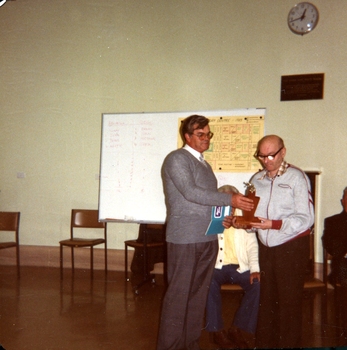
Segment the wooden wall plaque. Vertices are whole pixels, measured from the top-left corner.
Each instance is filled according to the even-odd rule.
[[[306,100],[323,99],[324,83],[324,73],[319,73],[317,74],[291,75],[283,76],[281,78],[281,101]]]

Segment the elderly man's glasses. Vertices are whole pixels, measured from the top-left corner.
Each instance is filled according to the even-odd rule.
[[[254,155],[254,157],[259,159],[263,161],[267,158],[267,159],[271,161],[271,160],[275,160],[274,159],[279,152],[284,148],[282,146],[276,153],[269,155],[260,155],[256,152]]]
[[[191,134],[197,137],[201,140],[204,140],[205,138],[209,139],[213,139],[212,138],[214,134],[215,133],[210,132],[206,133],[200,133],[202,132],[198,133],[194,134],[196,133]]]

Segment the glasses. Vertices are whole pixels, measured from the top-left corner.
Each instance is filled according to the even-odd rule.
[[[277,152],[271,155],[260,155],[256,152],[254,155],[254,157],[259,159],[263,161],[264,161],[267,157],[269,161],[274,160],[274,159],[279,152],[284,148],[282,146]]]
[[[196,134],[192,133],[191,135],[197,136],[200,140],[204,140],[206,136],[208,140],[209,139],[213,139],[212,138],[214,134],[215,133],[209,132],[207,133],[198,133]]]

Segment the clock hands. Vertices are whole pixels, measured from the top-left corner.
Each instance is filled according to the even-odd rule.
[[[301,19],[302,21],[305,17],[306,9],[305,9],[301,17]]]
[[[289,22],[291,23],[300,19],[301,21],[301,17],[294,19]]]
[[[290,23],[295,21],[300,20],[302,21],[305,17],[306,9],[305,9],[302,15],[299,17],[295,19],[290,21]]]

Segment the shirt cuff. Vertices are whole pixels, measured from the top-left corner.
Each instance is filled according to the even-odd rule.
[[[282,220],[272,220],[272,226],[271,228],[276,230],[280,230],[282,225]]]

